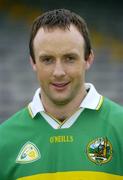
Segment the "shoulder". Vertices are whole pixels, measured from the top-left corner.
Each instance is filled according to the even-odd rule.
[[[110,125],[115,127],[118,128],[122,128],[123,130],[123,107],[120,105],[107,98],[104,98],[104,100],[101,109],[100,107],[100,112],[102,117],[105,121],[105,123],[109,123]]]
[[[31,116],[29,115],[28,108],[26,107],[24,108],[18,112],[16,113],[11,117],[0,125],[0,157],[5,153],[5,149],[10,149],[10,147],[14,149],[19,141],[21,141],[22,137],[24,139],[25,134],[27,130],[27,128],[31,119]]]
[[[17,112],[8,119],[6,120],[0,125],[0,129],[4,127],[6,127],[12,124],[13,126],[15,122],[16,124],[17,120],[19,122],[18,120],[23,119],[27,116],[28,112],[28,110],[26,106],[25,108],[24,108]]]
[[[29,115],[27,107],[24,108],[16,113],[7,120],[3,122],[0,126],[0,137],[4,137],[0,139],[2,139],[8,136],[7,140],[9,137],[9,136],[13,136],[12,135],[16,130],[17,132],[18,126],[21,126],[25,120],[25,119],[29,119],[30,118],[29,116],[31,115]]]
[[[18,150],[19,145],[17,144],[21,144],[21,136],[25,133],[23,132],[27,130],[24,129],[26,122],[26,121],[29,117],[28,109],[27,108],[23,108],[23,109],[16,113],[11,117],[7,120],[3,122],[0,126],[0,158],[2,162],[2,167],[0,167],[0,177],[4,174],[6,175],[6,171],[3,171],[3,169],[9,169],[10,167],[10,158],[12,163],[12,161],[14,162],[16,158]],[[4,179],[3,176],[2,179]],[[4,178],[6,179],[8,177]]]
[[[118,114],[121,115],[119,114],[123,115],[123,106],[120,105],[109,99],[105,97],[104,96],[104,101],[102,107],[103,110],[106,111],[108,112],[106,113],[113,114]]]

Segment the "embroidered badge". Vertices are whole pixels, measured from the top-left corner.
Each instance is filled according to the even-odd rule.
[[[90,160],[95,163],[99,165],[101,165],[110,161],[112,157],[112,146],[108,139],[105,136],[104,138],[102,137],[100,138],[98,138],[90,142],[87,146],[87,155]]]
[[[18,156],[16,160],[16,163],[19,163],[24,164],[33,162],[39,159],[40,159],[41,156],[40,153],[39,149],[36,147],[36,145],[30,142],[26,142],[28,143],[24,144],[20,151]]]

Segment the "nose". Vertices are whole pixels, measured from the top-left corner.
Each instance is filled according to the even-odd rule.
[[[65,72],[64,67],[61,61],[57,61],[55,65],[53,73],[54,77],[61,77],[65,76]]]

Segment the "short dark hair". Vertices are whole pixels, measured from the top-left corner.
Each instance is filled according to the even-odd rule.
[[[35,63],[35,58],[33,44],[34,39],[39,29],[42,28],[51,29],[59,27],[59,28],[64,29],[64,30],[69,29],[70,25],[72,24],[76,27],[83,37],[85,42],[85,60],[86,60],[91,52],[91,44],[90,40],[89,33],[85,20],[81,17],[75,13],[70,11],[71,10],[63,9],[57,9],[55,10],[54,10],[46,12],[40,16],[35,19],[33,23],[30,36],[29,47],[30,55],[34,63]]]

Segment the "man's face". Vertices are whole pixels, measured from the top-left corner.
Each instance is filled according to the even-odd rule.
[[[89,67],[89,61],[85,61],[84,54],[84,40],[82,36],[76,28],[72,25],[71,25],[69,30],[63,30],[59,28],[54,29],[50,30],[45,30],[42,28],[39,29],[34,40],[34,48],[35,62],[37,63],[33,64],[33,69],[37,72],[37,76],[39,80],[41,88],[41,97],[48,101],[58,105],[62,104],[66,104],[73,101],[79,94],[83,93],[84,90],[85,74],[86,69]]]

